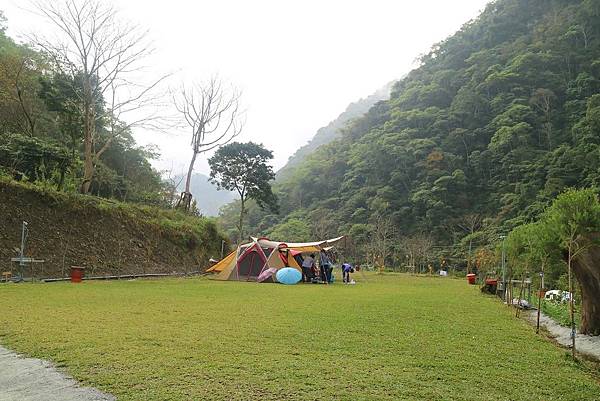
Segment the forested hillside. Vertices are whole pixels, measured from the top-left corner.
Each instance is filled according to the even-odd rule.
[[[350,104],[337,118],[318,130],[315,135],[308,143],[297,150],[289,159],[285,166],[277,171],[277,180],[284,180],[290,177],[295,167],[302,164],[306,158],[320,146],[327,144],[342,136],[342,130],[353,120],[362,117],[375,104],[380,101],[389,99],[390,92],[394,82],[390,82],[371,95]]]
[[[406,257],[411,238],[419,237],[439,252],[427,252],[437,258],[483,242],[493,241],[516,225],[531,220],[561,191],[568,187],[594,186],[600,184],[600,0],[499,0],[489,4],[478,18],[465,24],[460,31],[436,45],[421,60],[421,65],[395,84],[389,101],[379,103],[344,131],[342,138],[319,148],[288,177],[276,185],[282,208],[279,216],[270,215],[253,208],[248,218],[254,233],[290,240],[349,233],[355,240],[369,239],[370,248],[361,248],[359,252],[377,253],[385,259]],[[380,249],[392,235],[405,245],[399,253]],[[234,204],[223,211],[223,225],[228,225]],[[463,244],[450,250],[443,246]]]

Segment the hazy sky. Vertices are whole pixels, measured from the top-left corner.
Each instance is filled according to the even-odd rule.
[[[297,148],[307,142],[319,128],[335,118],[351,102],[367,96],[388,82],[402,76],[415,66],[415,59],[436,43],[454,32],[483,9],[488,0],[417,0],[411,1],[389,0],[352,1],[332,0],[212,0],[169,0],[112,0],[124,17],[147,28],[156,48],[155,56],[149,61],[156,74],[166,71],[174,72],[172,85],[185,80],[202,80],[216,73],[221,77],[232,82],[243,91],[242,101],[247,111],[247,122],[243,133],[238,140],[259,142],[275,152],[275,169],[281,168]],[[162,156],[155,164],[160,170],[173,167],[176,173],[183,171],[191,156],[188,136],[174,133],[167,135],[137,130],[136,137],[141,144],[153,143],[159,146]],[[0,8],[8,18],[9,34],[16,38],[40,25],[37,17],[19,8],[26,0],[0,0]],[[198,158],[196,171],[208,172],[206,157]]]

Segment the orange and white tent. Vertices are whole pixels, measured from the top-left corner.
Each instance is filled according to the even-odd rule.
[[[272,241],[266,238],[257,238],[251,237],[249,242],[241,245],[234,251],[206,271],[216,274],[215,279],[220,280],[255,281],[261,273],[268,269],[278,270],[284,267],[291,267],[301,271],[300,263],[296,257],[303,253],[316,253],[324,250],[328,250],[346,237],[341,237],[320,241],[301,243],[291,243]],[[267,281],[275,281],[275,274],[273,274]]]

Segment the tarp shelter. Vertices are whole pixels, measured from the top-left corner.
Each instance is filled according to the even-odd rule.
[[[297,256],[302,253],[317,252],[329,249],[344,238],[344,236],[327,240],[302,243],[289,243],[274,241],[264,238],[257,238],[251,237],[249,242],[241,245],[234,251],[206,271],[217,274],[214,279],[222,280],[255,281],[262,272],[269,268],[280,269],[284,267],[291,267],[302,271]],[[274,274],[265,282],[272,282],[276,280]]]

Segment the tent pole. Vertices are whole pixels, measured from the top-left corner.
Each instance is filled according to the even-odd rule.
[[[239,281],[239,261],[241,245],[239,245],[236,252],[236,280]]]

